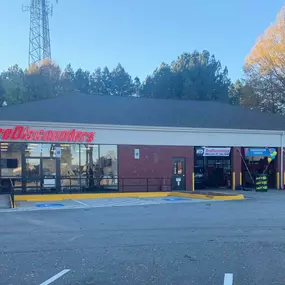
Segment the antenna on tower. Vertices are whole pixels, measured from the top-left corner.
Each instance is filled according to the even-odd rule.
[[[29,66],[34,64],[38,64],[47,59],[51,61],[51,48],[50,39],[49,18],[53,13],[53,6],[49,0],[30,0],[30,5],[23,5],[22,9],[24,12],[29,11],[30,13],[30,21],[29,44]],[[58,3],[58,0],[55,1]]]

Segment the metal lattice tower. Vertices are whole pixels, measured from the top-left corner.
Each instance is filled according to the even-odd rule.
[[[53,5],[50,4],[49,0],[30,0],[30,5],[22,7],[24,11],[30,11],[30,22],[29,45],[29,66],[33,64],[38,64],[46,59],[51,60],[50,30],[49,27],[49,17],[52,16],[53,10]]]

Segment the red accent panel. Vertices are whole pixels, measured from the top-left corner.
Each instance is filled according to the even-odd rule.
[[[191,191],[192,185],[192,174],[194,170],[194,147],[190,146],[185,147],[183,146],[150,146],[128,145],[130,146],[119,145],[118,148],[119,174],[120,178],[159,178],[164,177],[171,178],[172,174],[172,157],[184,157],[186,160],[186,189]],[[135,160],[134,156],[134,149],[140,149],[140,158]],[[136,189],[131,187],[125,187],[124,191],[136,191]],[[151,187],[150,191],[162,191],[157,187]],[[121,187],[122,191],[122,184]]]

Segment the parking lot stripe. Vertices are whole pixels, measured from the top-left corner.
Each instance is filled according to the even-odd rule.
[[[55,281],[61,277],[65,274],[69,272],[70,270],[71,269],[67,269],[63,270],[49,279],[39,285],[48,285]]]
[[[224,279],[224,285],[233,285],[233,274],[230,273],[226,273]]]
[[[85,203],[78,200],[73,199],[73,201],[77,202],[78,203],[87,207],[89,206],[89,205]]]

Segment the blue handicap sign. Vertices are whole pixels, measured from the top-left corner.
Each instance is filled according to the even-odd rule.
[[[62,207],[65,205],[61,204],[36,204],[36,207],[44,208],[51,207]]]
[[[185,200],[188,200],[186,198],[178,197],[172,197],[170,198],[166,198],[162,199],[170,202]]]

